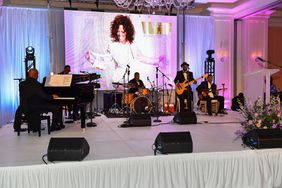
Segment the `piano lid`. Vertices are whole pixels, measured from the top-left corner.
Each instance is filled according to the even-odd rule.
[[[71,74],[73,75],[72,79],[72,83],[82,82],[92,80],[90,81],[96,80],[102,77],[98,74],[96,73],[90,73],[88,74]]]

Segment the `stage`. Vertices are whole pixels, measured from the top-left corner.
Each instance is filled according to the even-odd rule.
[[[229,111],[228,115],[210,117],[203,114],[197,114],[198,124],[180,125],[174,124],[172,120],[173,116],[161,116],[162,123],[147,127],[138,127],[122,128],[118,127],[126,118],[108,118],[103,115],[94,119],[98,127],[88,128],[84,131],[80,128],[79,122],[66,125],[65,129],[47,134],[47,130],[43,131],[41,138],[35,133],[24,133],[19,136],[13,132],[12,125],[7,125],[1,128],[0,135],[1,148],[0,167],[0,187],[24,187],[35,188],[64,187],[68,188],[85,187],[97,187],[110,188],[114,187],[131,188],[142,188],[147,187],[162,188],[181,187],[179,188],[194,187],[281,187],[282,163],[282,149],[251,150],[243,147],[240,139],[235,140],[235,131],[240,127],[241,115],[236,112]],[[85,137],[90,146],[90,154],[81,162],[59,162],[44,164],[41,159],[42,155],[46,154],[49,141],[51,137]],[[183,154],[153,155],[152,145],[159,132],[173,132],[176,131],[190,131],[193,142],[193,153]]]
[[[234,133],[239,127],[242,119],[238,112],[228,111],[228,115],[209,116],[202,113],[197,113],[198,124],[179,125],[172,122],[173,116],[161,116],[162,123],[156,123],[152,122],[152,126],[148,127],[136,127],[122,128],[118,127],[126,118],[108,118],[103,115],[99,117],[95,117],[94,122],[97,122],[97,127],[89,128],[87,127],[83,133],[79,121],[69,124],[65,124],[66,128],[59,131],[52,132],[49,136],[46,129],[42,131],[42,136],[39,138],[37,133],[31,133],[23,132],[19,137],[13,130],[12,124],[7,124],[0,129],[0,142],[2,146],[0,161],[0,166],[13,166],[28,165],[43,164],[41,157],[46,154],[49,141],[51,137],[85,137],[90,146],[90,153],[84,160],[92,160],[111,159],[131,157],[142,156],[153,156],[152,145],[155,139],[160,132],[190,131],[193,142],[193,153],[247,150],[248,148],[242,147],[240,139],[234,140],[236,136]],[[42,121],[44,126],[46,121]],[[152,120],[156,119],[154,116]]]

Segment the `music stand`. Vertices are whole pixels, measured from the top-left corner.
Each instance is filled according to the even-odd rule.
[[[119,87],[120,83],[116,82],[118,83],[113,82],[112,84],[117,86],[113,88],[115,88],[114,93],[114,103],[109,110],[109,111],[115,113],[113,114],[118,114],[120,112],[120,108],[117,102],[117,88]]]

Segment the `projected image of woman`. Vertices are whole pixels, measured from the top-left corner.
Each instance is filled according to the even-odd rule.
[[[113,81],[120,81],[126,69],[127,64],[128,65],[132,67],[131,65],[133,62],[134,58],[133,54],[133,50],[131,46],[134,40],[135,32],[134,26],[133,25],[129,17],[121,15],[117,15],[113,21],[112,21],[110,30],[111,38],[113,43],[109,44],[108,52],[111,54],[115,63],[115,71],[113,77]]]
[[[117,15],[111,23],[110,28],[110,34],[111,42],[108,46],[107,50],[108,54],[111,58],[111,60],[114,64],[114,70],[112,76],[112,82],[122,82],[123,76],[126,70],[127,65],[130,66],[130,72],[137,72],[146,73],[147,75],[141,74],[145,77],[152,74],[155,70],[155,67],[158,66],[159,62],[166,60],[164,57],[156,57],[158,58],[144,56],[143,54],[137,47],[134,43],[135,31],[134,26],[132,22],[128,16],[122,15]],[[89,52],[89,59],[95,64],[94,60],[99,58],[96,57],[101,56],[92,52]],[[106,59],[107,54],[103,56]]]

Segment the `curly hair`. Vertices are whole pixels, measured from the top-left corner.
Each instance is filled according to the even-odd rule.
[[[113,41],[114,42],[118,42],[119,40],[117,35],[118,29],[120,25],[123,25],[124,29],[126,33],[126,40],[130,42],[128,43],[132,43],[134,39],[135,31],[134,27],[129,17],[127,16],[121,15],[117,15],[111,23],[111,37]]]

